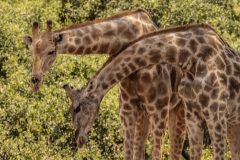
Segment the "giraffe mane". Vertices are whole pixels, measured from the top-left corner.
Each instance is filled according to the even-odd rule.
[[[171,32],[175,32],[187,30],[191,28],[196,28],[201,27],[210,29],[217,33],[215,29],[213,28],[208,24],[201,23],[203,24],[194,24],[184,25],[173,27],[168,28],[166,29],[162,29],[155,31],[152,32],[144,35],[134,40],[121,49],[118,53],[115,54],[110,56],[107,60],[102,66],[95,74],[93,77],[94,78],[99,74],[104,67],[110,63],[111,63],[112,60],[119,55],[119,54],[130,46],[134,44],[143,39],[150,37],[154,35],[167,33]]]
[[[82,23],[78,23],[70,25],[54,31],[54,33],[56,33],[72,29],[74,29],[87,26],[90,25],[103,22],[112,20],[120,18],[126,16],[134,14],[138,12],[143,12],[149,16],[151,19],[151,17],[150,13],[146,10],[142,8],[138,8],[132,11],[124,11],[115,15],[111,16],[111,17],[96,19],[92,21],[86,21]]]

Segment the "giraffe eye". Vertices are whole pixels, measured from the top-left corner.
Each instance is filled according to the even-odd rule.
[[[74,113],[77,113],[81,110],[80,105],[78,107],[74,109]]]
[[[55,55],[56,53],[56,51],[52,51],[47,54],[49,55]]]

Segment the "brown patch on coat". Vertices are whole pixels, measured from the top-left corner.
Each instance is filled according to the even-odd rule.
[[[203,108],[204,106],[204,108],[208,106],[209,102],[210,99],[209,99],[208,95],[207,95],[203,93],[199,95],[199,101],[202,106]]]
[[[99,49],[99,53],[107,53],[108,52],[109,44],[108,42],[104,42],[100,45]],[[113,59],[113,56],[112,57]]]
[[[91,38],[89,36],[85,36],[84,38],[83,36],[83,44],[87,44],[88,45],[92,43],[93,42]]]
[[[139,47],[137,52],[138,54],[142,54],[147,50],[143,47]]]
[[[211,46],[205,45],[201,47],[197,55],[197,56],[203,60],[205,62],[207,62],[210,57],[214,55],[213,54],[216,52],[214,50]]]
[[[161,113],[161,117],[163,118],[167,116],[168,110],[169,109],[163,109]]]
[[[122,73],[116,73],[116,76],[118,80],[121,80],[123,77]]]
[[[206,41],[205,42],[204,37],[200,36],[202,37],[196,37],[196,40],[200,43],[205,43]]]
[[[75,50],[76,49],[75,46],[71,45],[70,45],[68,49],[69,54],[70,53],[73,53]]]
[[[146,83],[150,83],[151,81],[151,77],[149,73],[147,72],[146,72],[142,74],[141,77],[142,82]]]
[[[135,58],[134,60],[135,64],[136,64],[141,67],[145,66],[147,64],[145,60],[141,58],[137,57],[139,58]]]
[[[210,107],[211,112],[214,113],[217,111],[218,107],[218,103],[215,102],[211,104]]]
[[[115,36],[116,35],[114,30],[111,30],[111,26],[110,28],[108,27],[105,28],[107,29],[106,32],[103,33],[103,36],[105,36],[109,38],[111,38],[111,36]],[[112,25],[107,25],[110,26]]]
[[[131,106],[128,104],[124,104],[123,106],[124,110],[129,110],[127,111],[132,110]]]
[[[148,90],[147,99],[149,103],[150,103],[154,101],[156,97],[156,89],[153,87],[152,87]]]
[[[216,88],[212,90],[211,93],[211,99],[217,99],[218,97],[219,91],[220,90]]]
[[[129,98],[127,94],[123,91],[121,91],[121,96],[124,101],[128,101]]]
[[[156,105],[157,109],[161,109],[168,104],[169,100],[169,98],[167,97],[163,98],[159,98],[156,102]]]
[[[225,70],[225,64],[220,56],[218,56],[215,60],[216,63],[215,64],[217,65],[218,69],[223,70]]]
[[[233,99],[235,97],[235,93],[238,94],[240,89],[240,84],[238,80],[233,77],[230,77],[229,79],[229,83],[228,87],[230,92],[230,99]]]
[[[197,50],[198,43],[193,39],[192,38],[189,42],[189,45],[188,45],[190,49],[194,54]]]
[[[186,40],[182,38],[177,38],[176,40],[176,44],[181,47],[184,47],[186,43]]]
[[[76,45],[79,45],[81,43],[81,39],[79,38],[75,38],[74,42],[75,42]]]
[[[93,53],[92,52],[92,51],[91,47],[90,47],[86,48],[87,49],[83,52],[87,54]]]
[[[187,49],[180,49],[179,54],[179,64],[184,64],[188,58],[191,54]]]
[[[167,85],[164,83],[160,83],[158,86],[158,93],[161,95],[163,95],[167,93],[168,91]]]
[[[166,60],[171,63],[172,63],[176,62],[176,58],[177,54],[176,55],[177,51],[176,48],[172,46],[171,46],[166,49],[165,57],[166,55]]]
[[[116,54],[121,48],[121,43],[119,41],[115,41],[115,43],[113,43],[110,49],[109,54],[112,55]]]
[[[84,52],[84,47],[83,46],[79,46],[76,53],[81,54]]]
[[[128,29],[126,30],[123,32],[122,31],[123,36],[129,40],[133,40],[135,38],[135,34]]]
[[[92,47],[92,51],[97,51],[98,47],[98,45],[96,44]]]
[[[160,62],[161,58],[161,55],[155,54],[157,55],[154,55],[150,57],[150,61],[155,64],[159,62]]]
[[[236,63],[233,64],[234,72],[234,76],[239,77],[240,77],[240,64]]]

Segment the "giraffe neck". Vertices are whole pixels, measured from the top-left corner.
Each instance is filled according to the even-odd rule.
[[[157,27],[146,12],[146,11],[140,9],[133,12],[125,15],[107,19],[102,21],[96,21],[90,22],[77,26],[55,31],[52,36],[56,36],[60,35],[61,41],[57,45],[57,53],[73,54],[77,54],[106,53],[112,55],[118,52],[123,48],[130,42],[144,34],[153,31],[157,30]]]
[[[217,51],[222,44],[221,44],[215,31],[205,25],[200,25],[198,26],[193,26],[188,28],[176,29],[160,32],[151,33],[139,39],[134,43],[130,46],[124,50],[120,54],[116,56],[104,66],[92,80],[92,84],[88,84],[87,88],[90,88],[92,94],[94,94],[100,100],[112,86],[124,79],[124,78],[137,71],[150,65],[157,64],[161,64],[165,63],[177,66],[181,69],[187,71],[187,72],[191,70],[191,67],[195,68],[194,59],[200,59],[204,61],[208,60],[211,56],[215,56]]]

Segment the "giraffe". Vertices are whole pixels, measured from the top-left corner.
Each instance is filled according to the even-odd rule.
[[[101,20],[90,21],[80,24],[75,24],[71,26],[63,28],[59,30],[52,31],[52,21],[47,21],[47,30],[43,32],[39,32],[38,22],[33,22],[32,33],[32,37],[28,36],[24,36],[24,40],[33,56],[33,63],[31,83],[34,91],[39,89],[44,73],[50,69],[55,60],[57,55],[62,53],[75,55],[97,53],[106,53],[112,56],[119,52],[132,41],[146,33],[157,30],[156,26],[146,11],[141,8],[131,12],[124,12],[114,16]],[[151,79],[152,83],[155,79],[161,79],[163,83],[168,83],[170,76],[180,77],[182,75],[176,69],[172,69],[172,67],[168,67],[171,71],[170,75],[165,77],[160,77],[163,75],[157,75],[164,70],[167,72],[167,66],[155,68],[150,66],[125,78],[120,85],[120,114],[124,137],[124,147],[125,159],[144,159],[145,143],[148,134],[149,122],[154,120],[149,119],[143,108],[147,104],[141,99],[149,93],[139,93],[138,89],[141,82],[141,78],[148,73],[154,77]],[[185,134],[185,123],[181,113],[183,108],[177,95],[177,89],[175,84],[173,81],[171,95],[171,104],[172,108],[169,112],[171,116],[168,121],[171,145],[170,154],[170,159],[179,159],[181,152]],[[157,160],[160,153],[161,139],[156,139],[154,145],[153,152]],[[158,82],[150,84],[145,81],[144,85],[149,88],[157,87]],[[167,120],[167,115],[164,114],[165,117],[157,117],[163,120],[164,126]],[[128,101],[127,97],[131,99],[135,99],[135,101]],[[155,90],[161,91],[161,87]],[[163,128],[160,133],[163,134],[164,130]],[[170,93],[170,91],[167,92],[162,94]]]
[[[214,160],[220,160],[224,159],[224,150],[225,144],[224,139],[227,132],[232,153],[232,159],[236,160],[240,158],[240,152],[238,144],[240,140],[238,136],[240,123],[240,107],[239,103],[240,99],[239,87],[240,83],[239,75],[240,71],[240,55],[229,46],[216,32],[212,27],[206,24],[197,24],[193,25],[181,26],[164,30],[157,31],[143,36],[129,44],[122,52],[116,55],[106,62],[93,78],[79,91],[77,98],[71,98],[73,114],[72,114],[74,126],[76,130],[77,142],[80,146],[87,142],[87,134],[98,112],[100,103],[103,97],[112,86],[121,81],[132,73],[148,66],[163,64],[175,65],[184,73],[178,85],[178,93],[181,98],[184,105],[185,113],[185,118],[190,146],[190,156],[191,160],[199,160],[201,156],[203,137],[203,126],[206,122],[213,146]],[[160,96],[154,96],[147,106],[146,110],[149,116],[153,116],[158,110],[159,104],[168,103],[170,97]],[[155,119],[151,125],[153,132],[159,132],[160,128],[156,124],[160,119]],[[62,86],[70,97],[74,89],[68,85]],[[148,90],[150,96],[153,92],[158,93],[152,88]],[[161,116],[167,112],[166,108],[161,112]],[[144,92],[145,85],[142,85],[140,90]],[[146,74],[147,79],[151,76]]]

